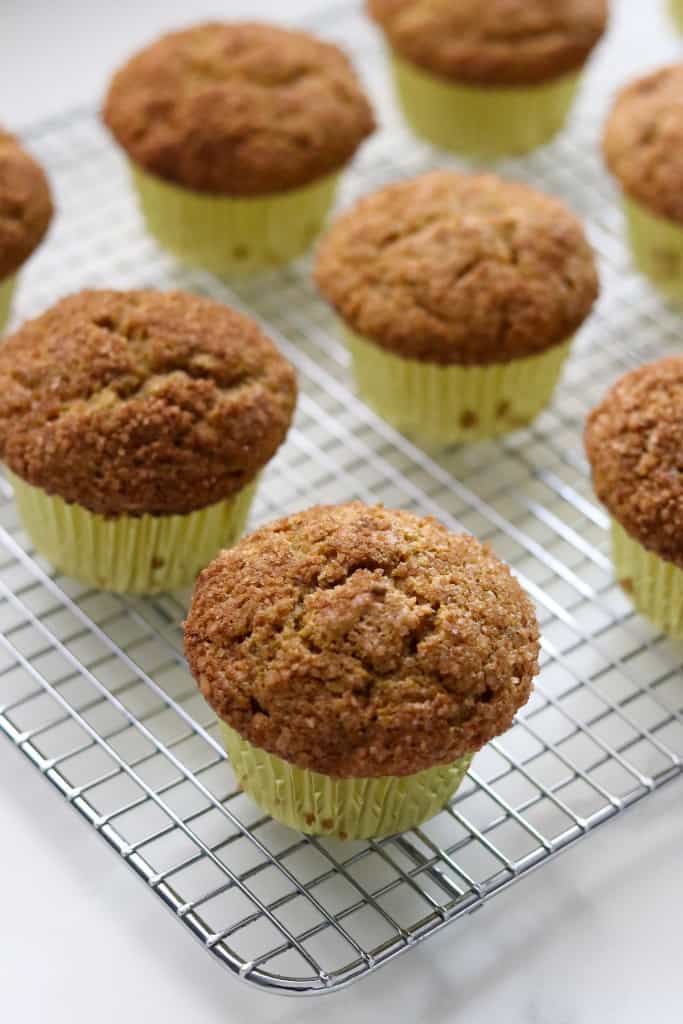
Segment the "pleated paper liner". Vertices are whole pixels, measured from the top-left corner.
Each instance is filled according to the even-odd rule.
[[[551,141],[564,126],[580,82],[580,72],[564,76],[542,85],[522,87],[488,88],[465,85],[439,78],[392,54],[391,61],[396,89],[405,118],[415,134],[439,148],[483,158],[494,158],[527,152]]]
[[[65,574],[100,589],[124,593],[151,594],[175,589],[192,584],[197,575],[221,549],[235,543],[244,530],[257,481],[252,482],[230,499],[184,515],[152,516],[121,516],[109,519],[31,486],[13,474],[5,471],[12,485],[21,521],[39,553]]]
[[[630,243],[635,264],[672,303],[683,307],[683,225],[651,213],[642,204],[624,196],[624,209]]]
[[[297,767],[249,743],[225,722],[220,721],[221,734],[235,774],[244,791],[268,814],[281,823],[304,833],[334,836],[341,839],[361,839],[395,834],[417,826],[440,812],[464,779],[472,759],[470,754],[449,765],[437,767],[406,776],[369,779],[338,779]]]
[[[148,230],[162,245],[187,264],[201,267],[220,276],[246,275],[287,263],[304,254],[321,231],[334,200],[339,174],[328,176],[304,188],[262,197],[236,198],[203,194],[169,183],[144,172],[131,163],[131,173]]]
[[[357,386],[361,397],[391,424],[425,442],[444,444],[485,439],[508,433],[530,423],[551,399],[572,341],[554,347],[539,355],[486,366],[446,366],[409,359],[395,355],[345,328],[345,335],[352,357]]]
[[[670,9],[671,15],[680,31],[683,31],[683,0],[670,0]]]
[[[10,315],[12,298],[16,284],[16,277],[13,275],[0,281],[0,334],[3,333]]]
[[[664,632],[678,638],[683,638],[683,570],[649,551],[629,535],[618,522],[612,519],[612,547],[615,572],[618,580],[633,602],[634,606]]]

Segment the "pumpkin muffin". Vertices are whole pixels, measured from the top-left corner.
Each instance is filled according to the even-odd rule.
[[[363,199],[336,222],[320,246],[315,275],[321,292],[343,318],[360,394],[394,425],[426,440],[441,443],[489,437],[513,430],[530,422],[550,399],[569,349],[571,337],[590,312],[598,291],[595,261],[580,224],[562,203],[526,186],[491,176],[441,171],[391,185]]]
[[[608,17],[608,0],[460,0],[368,0],[366,8],[382,29],[388,41],[396,88],[406,119],[417,135],[442,148],[484,157],[495,157],[528,151],[551,140],[563,127],[577,90],[582,69],[605,30]]]
[[[473,537],[453,534],[436,520],[355,502],[335,507],[318,507],[272,522],[218,557],[198,578],[185,630],[185,646],[191,670],[218,717],[235,773],[245,791],[277,820],[306,832],[357,838],[383,835],[411,828],[439,811],[459,785],[475,752],[512,724],[514,714],[528,699],[538,666],[538,629],[533,606],[507,567]]]
[[[185,292],[127,291],[87,291],[65,298],[43,315],[28,322],[0,348],[0,457],[9,471],[20,516],[38,551],[64,572],[97,587],[119,591],[152,593],[189,584],[222,546],[234,542],[243,529],[258,474],[285,438],[296,403],[295,372],[253,321],[220,304]]]
[[[604,140],[604,151],[607,164],[621,187],[631,245],[637,267],[674,302],[683,305],[683,63],[668,66],[637,80],[624,88],[618,95],[606,125]]]
[[[46,233],[53,214],[53,209],[48,181],[40,165],[22,147],[16,137],[0,129],[0,333],[3,329],[9,316],[12,295],[15,287],[17,272],[38,246]]]
[[[585,441],[597,496],[604,503],[612,518],[613,555],[618,579],[639,610],[669,634],[683,635],[683,481],[681,477],[681,453],[683,449],[683,356],[664,358],[626,373],[610,390],[588,418]]]
[[[132,57],[114,76],[103,109],[103,119],[129,159],[142,210],[151,234],[183,260],[222,274],[247,272],[290,261],[305,251],[318,233],[332,202],[339,174],[374,127],[373,113],[348,58],[337,48],[306,33],[258,23],[206,23],[166,35]]]

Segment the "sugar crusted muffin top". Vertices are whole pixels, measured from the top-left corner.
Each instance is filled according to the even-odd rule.
[[[683,224],[683,62],[665,67],[638,79],[622,89],[618,95],[606,124],[603,145],[606,162],[626,193],[656,214]]]
[[[40,165],[21,145],[16,137],[0,129],[0,279],[13,274],[33,252],[45,235],[53,214],[53,208],[48,181]]]
[[[168,34],[134,55],[114,76],[104,106],[103,117],[110,130],[135,163],[156,176],[200,192],[239,196],[264,195],[302,187],[340,169],[374,128],[373,113],[348,58],[339,49],[308,34],[254,22],[204,24]]]
[[[599,291],[594,256],[578,220],[562,203],[531,188],[487,174],[476,175],[439,171],[388,186],[364,198],[335,222],[317,252],[316,279],[321,291],[354,331],[402,357],[445,364],[480,365],[533,355],[567,341],[588,315]]]
[[[683,568],[683,356],[666,357],[628,372],[617,381],[589,416],[585,435],[586,449],[592,468],[594,487],[597,495],[612,515],[633,538],[662,558]]]
[[[0,457],[14,473],[31,484],[102,515],[183,514],[226,499],[252,480],[285,439],[297,397],[294,371],[254,321],[218,303],[188,293],[141,291],[87,291],[65,298],[41,316],[26,323],[0,347]]]
[[[472,536],[452,534],[436,520],[358,503],[316,508],[271,523],[223,553],[199,576],[185,628],[185,647],[192,672],[213,710],[250,742],[294,764],[337,777],[375,777],[410,774],[470,754],[510,726],[515,712],[527,701],[538,666],[538,628],[532,604],[506,566]]]
[[[393,49],[401,56],[437,76],[466,84],[488,86],[519,86],[540,84],[576,70],[582,66],[605,31],[608,18],[608,0],[442,0],[367,0],[368,11],[384,30]]]

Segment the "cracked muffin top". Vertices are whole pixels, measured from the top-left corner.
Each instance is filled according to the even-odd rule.
[[[533,355],[567,341],[588,315],[599,291],[594,256],[578,220],[561,202],[524,185],[503,180],[493,175],[472,175],[442,171],[391,185],[360,200],[355,207],[337,220],[319,248],[315,275],[321,291],[353,330],[382,347],[407,358],[445,364],[476,365],[502,362]]]
[[[164,36],[135,55],[115,74],[104,105],[103,120],[134,163],[161,178],[200,192],[238,196],[261,195],[302,187],[341,169],[374,128],[373,113],[348,58],[337,48],[306,33],[258,23],[207,23]]]
[[[252,320],[220,304],[185,292],[133,291],[87,291],[65,298],[41,316],[26,323],[0,347],[0,457],[22,480],[104,516],[151,514],[184,514],[228,498],[252,480],[285,438],[296,403],[295,371]]]
[[[48,181],[40,165],[23,148],[14,136],[0,129],[0,279],[12,275],[32,253],[45,235],[53,214],[53,209]]]
[[[626,373],[613,386],[588,418],[585,439],[596,493],[612,515],[633,538],[662,558],[683,568],[683,356],[664,358]]]
[[[580,69],[605,31],[608,18],[608,0],[454,0],[367,0],[368,11],[383,29],[392,47],[398,54],[435,75],[467,84],[489,86],[519,86],[539,84]]]
[[[657,70],[626,86],[618,95],[606,125],[603,147],[608,166],[628,195],[642,203],[656,214],[683,224],[683,62]]]
[[[338,777],[377,777],[409,774],[454,760],[477,749],[510,726],[515,712],[527,701],[538,666],[538,629],[533,606],[507,567],[473,537],[453,534],[436,520],[355,502],[335,507],[318,507],[271,523],[222,553],[198,578],[185,630],[185,645],[190,667],[205,697],[217,714],[251,743],[298,766]]]

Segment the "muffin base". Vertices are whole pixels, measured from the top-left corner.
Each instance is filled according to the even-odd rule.
[[[334,200],[339,174],[329,176],[304,188],[262,197],[236,198],[202,194],[174,185],[148,174],[132,163],[131,173],[148,231],[166,248],[187,264],[199,266],[221,276],[243,276],[287,263],[302,255],[310,246],[321,230]]]
[[[121,593],[151,594],[175,589],[192,584],[198,574],[222,548],[232,545],[243,532],[256,486],[255,480],[228,500],[185,515],[152,516],[124,516],[108,519],[75,504],[68,504],[62,498],[49,495],[6,471],[12,486],[21,521],[39,553],[65,574],[96,588]]]
[[[624,197],[623,205],[634,263],[670,301],[678,306],[683,306],[683,225],[652,213],[641,204],[628,197]]]
[[[439,148],[483,158],[495,158],[527,152],[549,142],[563,128],[575,97],[581,77],[579,72],[564,76],[539,86],[496,88],[486,88],[460,84],[436,77],[393,54],[391,60],[395,86],[404,115],[414,133]]]
[[[630,598],[637,610],[648,618],[662,631],[677,638],[683,638],[683,570],[646,549],[642,544],[632,538],[616,520],[612,520],[612,549],[615,571],[618,581]]]
[[[508,433],[525,426],[538,415],[551,398],[571,346],[570,340],[539,355],[499,364],[480,366],[441,365],[399,357],[345,328],[347,343],[351,353],[358,390],[362,398],[385,419],[400,430],[431,443],[442,444],[486,439]]]
[[[273,818],[283,824],[307,834],[327,835],[342,839],[375,838],[404,831],[417,826],[440,812],[466,776],[473,755],[467,755],[450,765],[440,766],[407,776],[369,779],[339,779],[297,767],[249,743],[224,721],[219,721],[222,738],[236,776],[244,791]]]
[[[11,304],[16,284],[16,276],[13,275],[0,281],[0,333],[2,333],[9,319],[11,308]]]

